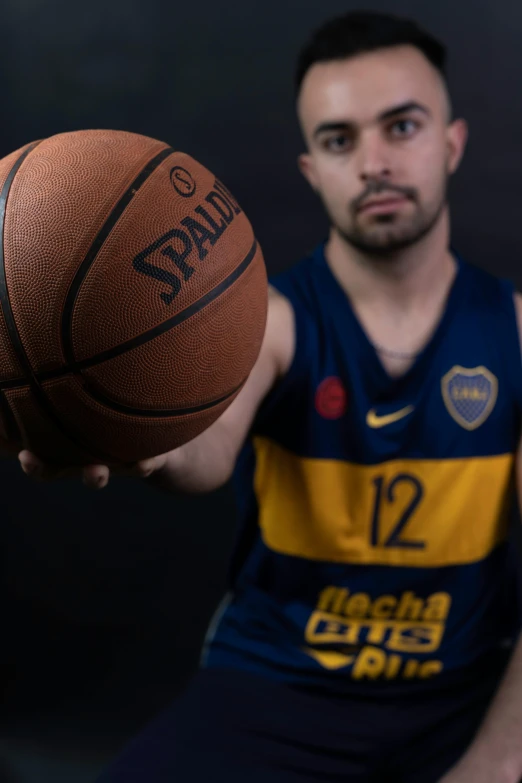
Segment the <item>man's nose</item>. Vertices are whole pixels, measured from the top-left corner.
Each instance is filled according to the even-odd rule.
[[[385,180],[390,178],[392,174],[392,168],[390,158],[390,151],[388,146],[378,132],[370,132],[361,141],[359,147],[359,154],[360,158],[359,169],[359,176],[362,182],[366,184],[370,181],[375,180]]]

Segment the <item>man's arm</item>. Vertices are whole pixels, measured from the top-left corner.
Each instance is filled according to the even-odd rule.
[[[522,779],[522,637],[519,637],[506,672],[476,737],[458,764],[443,777],[440,783],[519,783]],[[522,440],[517,455],[516,478],[519,507],[522,507]]]
[[[522,635],[516,645],[510,662],[500,686],[488,710],[477,735],[469,748],[457,765],[444,776],[439,783],[519,783],[522,779]],[[519,509],[522,510],[522,438],[516,456],[516,480]],[[522,345],[522,297],[516,293],[515,304]]]
[[[152,483],[167,489],[190,492],[204,492],[213,490],[222,485],[230,478],[238,455],[260,404],[275,382],[286,373],[294,356],[295,332],[293,311],[289,302],[273,289],[269,289],[268,315],[264,338],[258,359],[241,392],[215,423],[190,442],[166,454],[140,462],[125,473],[148,479]],[[42,464],[34,454],[24,450],[19,457],[24,472],[37,478],[51,479],[70,474],[68,470],[57,470]],[[104,465],[90,465],[82,471],[85,484],[93,488],[100,488],[106,485],[110,476],[109,468]]]
[[[269,295],[267,323],[263,342],[258,359],[245,385],[234,401],[213,425],[192,441],[166,455],[164,465],[153,472],[150,480],[161,487],[190,492],[207,492],[222,486],[231,476],[239,453],[261,402],[277,380],[285,374],[289,367],[294,354],[295,332],[292,308],[287,300],[271,288]]]

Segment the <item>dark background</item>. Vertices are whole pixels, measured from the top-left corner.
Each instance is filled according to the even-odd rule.
[[[292,80],[296,52],[311,29],[328,17],[353,8],[381,9],[415,16],[446,42],[450,51],[450,84],[457,114],[467,117],[472,129],[467,156],[451,188],[455,245],[468,259],[522,284],[521,255],[522,107],[518,82],[522,73],[522,4],[505,0],[452,0],[355,3],[326,0],[242,0],[183,2],[168,0],[92,0],[87,4],[38,0],[0,0],[1,119],[0,157],[31,140],[67,130],[100,127],[130,130],[162,139],[200,160],[229,186],[253,222],[270,271],[282,268],[310,249],[325,234],[326,222],[315,198],[299,175],[294,161],[302,146],[294,114]],[[177,694],[196,664],[206,624],[224,588],[226,561],[234,530],[234,510],[229,488],[202,498],[166,495],[136,481],[115,479],[107,490],[93,494],[74,481],[50,485],[30,483],[12,460],[0,463],[0,576],[1,626],[0,783],[87,783],[133,732]]]

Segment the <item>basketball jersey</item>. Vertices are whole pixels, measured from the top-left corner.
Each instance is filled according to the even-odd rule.
[[[231,566],[231,589],[209,632],[203,660],[205,666],[243,669],[293,683],[333,686],[336,690],[392,684],[401,688],[439,683],[458,677],[509,644],[519,624],[507,539],[508,523],[514,495],[514,455],[519,440],[522,397],[522,363],[511,285],[457,259],[457,273],[436,332],[405,374],[393,379],[383,366],[326,261],[323,244],[309,257],[270,281],[290,302],[295,313],[296,347],[292,365],[261,406],[235,472],[240,527]]]

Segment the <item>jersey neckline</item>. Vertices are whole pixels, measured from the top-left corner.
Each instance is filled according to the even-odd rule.
[[[455,312],[460,299],[463,286],[465,264],[452,247],[451,251],[456,263],[456,273],[450,288],[441,317],[432,335],[416,357],[406,372],[398,376],[391,376],[385,368],[359,319],[354,311],[349,298],[335,277],[326,259],[325,253],[326,239],[313,251],[313,260],[318,267],[334,304],[334,311],[339,319],[341,328],[346,327],[346,335],[355,334],[357,338],[354,342],[360,358],[369,374],[383,393],[392,389],[396,392],[398,386],[407,386],[417,377],[423,373],[447,331]]]

